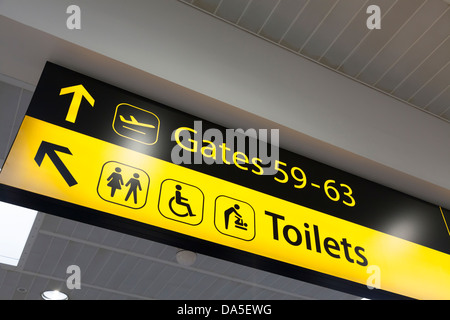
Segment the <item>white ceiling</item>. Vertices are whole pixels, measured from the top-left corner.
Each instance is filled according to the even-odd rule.
[[[450,7],[441,0],[339,0],[280,0],[205,0],[200,1],[181,1],[264,39],[299,55],[314,60],[327,67],[384,92],[437,117],[447,123],[450,119],[450,57]],[[81,267],[82,289],[67,291],[71,299],[324,299],[360,299],[354,296],[199,254],[194,266],[188,267],[180,266],[175,259],[177,248],[53,216],[41,212],[20,268],[0,267],[0,299],[16,300],[40,298],[40,293],[45,289],[66,288],[67,266],[74,264]],[[5,158],[32,94],[34,86],[1,74],[0,82],[0,161]],[[39,38],[43,46],[35,51],[36,57],[25,56],[28,52],[21,52],[29,63],[14,64],[12,60],[23,61],[22,57],[12,57],[5,46],[0,47],[2,56],[13,63],[1,69],[16,68],[18,74],[26,74],[31,68],[38,75],[43,57],[69,65],[84,59],[92,65],[114,64],[119,63],[101,61],[81,50],[74,52],[73,47],[58,47],[46,37]],[[365,19],[364,4],[380,4],[383,13],[382,30],[370,31],[358,25]],[[163,92],[175,88],[154,86],[153,90]],[[214,113],[215,108],[205,112]],[[183,98],[194,98],[186,94]]]
[[[268,0],[179,0],[203,11],[303,57],[308,58],[338,72],[438,117],[450,123],[450,6],[442,0],[299,0],[292,1]],[[369,5],[378,5],[381,10],[381,29],[368,30],[365,26],[369,15],[365,12]]]

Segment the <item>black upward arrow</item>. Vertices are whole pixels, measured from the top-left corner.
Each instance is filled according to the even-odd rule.
[[[49,158],[53,163],[68,185],[71,187],[77,184],[77,182],[64,164],[56,153],[56,151],[72,155],[72,154],[68,148],[58,145],[57,145],[44,141],[43,140],[40,146],[34,159],[39,166],[41,166],[43,160],[46,154],[47,154]]]

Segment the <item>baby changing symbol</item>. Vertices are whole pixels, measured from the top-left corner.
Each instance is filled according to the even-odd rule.
[[[246,202],[226,196],[220,196],[216,198],[215,205],[215,211],[214,222],[217,230],[223,234],[233,237],[248,241],[252,240],[255,236],[255,213],[252,207]]]
[[[121,163],[113,161],[109,161],[103,165],[98,184],[97,191],[98,194],[103,200],[135,209],[142,208],[146,203],[150,179],[147,173],[140,169]]]
[[[232,207],[231,207],[224,212],[225,225],[225,229],[229,230],[228,229],[230,217],[234,212],[235,216],[236,220],[235,219],[234,225],[235,227],[243,230],[247,230],[248,224],[243,221],[242,215],[240,215],[238,211],[241,207],[237,204],[236,204]]]

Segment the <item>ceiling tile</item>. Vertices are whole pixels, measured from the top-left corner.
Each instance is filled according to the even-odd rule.
[[[430,56],[435,49],[442,44],[449,35],[450,25],[450,5],[438,19],[433,22],[431,28],[427,29],[425,33],[419,37],[414,44],[401,59],[389,68],[377,81],[374,85],[379,88],[388,92],[392,92],[414,69]]]
[[[450,106],[450,85],[448,85],[445,89],[430,101],[425,108],[427,110],[433,113],[441,116],[445,114]]]
[[[419,39],[425,34],[427,29],[440,17],[445,9],[445,4],[440,1],[425,1],[414,14],[409,17],[401,28],[394,30],[392,36],[360,72],[358,79],[366,83],[373,84],[390,68],[406,54],[415,43]]]
[[[280,43],[282,45],[292,50],[297,51],[301,48],[308,39],[311,34],[335,4],[335,0],[319,0],[317,1],[310,1],[302,10],[300,15],[296,17],[296,20],[289,30],[284,36]]]
[[[443,71],[445,72],[445,68],[449,61],[450,53],[450,36],[445,41],[436,47],[436,49],[419,64],[396,86],[392,92],[397,96],[407,101],[424,85],[431,81]],[[440,75],[450,84],[450,75],[446,73]]]
[[[278,1],[270,0],[259,0],[255,1],[250,1],[249,5],[245,9],[245,10],[237,23],[240,26],[252,32],[257,33],[264,25],[266,21],[270,16],[271,14],[276,8]]]
[[[220,0],[193,0],[192,3],[194,5],[204,10],[212,13],[215,12],[216,8],[217,8],[220,2]]]
[[[357,76],[367,63],[379,51],[404,24],[409,17],[422,5],[424,0],[397,0],[386,10],[381,9],[382,20],[381,25],[381,29],[377,30],[378,29],[371,30],[368,35],[346,59],[339,69],[351,76]],[[364,29],[367,26],[363,25]]]
[[[419,106],[427,107],[430,103],[439,98],[440,95],[444,93],[445,90],[448,90],[450,83],[450,64],[448,61],[442,69],[441,69],[431,78],[427,80],[419,90],[417,90],[415,94],[409,98],[412,103]]]
[[[354,16],[366,8],[366,2],[359,0],[347,0],[335,2],[336,7],[333,7],[324,20],[318,27],[313,34],[309,35],[312,37],[303,46],[301,53],[306,55],[311,58],[318,59],[324,54],[327,49],[352,20]]]
[[[450,56],[446,42],[449,36],[450,24],[450,6],[441,0],[286,0],[277,1],[232,0],[221,1],[216,11],[208,10],[213,14],[252,33],[268,40],[299,55],[318,62],[347,76],[416,107],[432,113],[443,120],[442,112],[447,107],[440,107],[442,100],[447,97],[443,88],[449,84],[447,65]],[[369,5],[379,6],[381,11],[381,30],[368,30],[366,23],[371,14],[366,12]],[[194,0],[191,5],[198,8]],[[435,114],[433,110],[442,111]],[[191,2],[187,0],[178,0],[184,2]]]
[[[236,23],[242,15],[245,9],[248,5],[250,2],[250,0],[225,0],[227,1],[222,1],[216,11],[217,16],[222,18],[232,23]]]
[[[285,0],[280,2],[272,13],[270,17],[263,27],[259,34],[277,43],[281,40],[284,34],[290,29],[290,25],[296,21],[296,17],[300,14],[302,10],[308,2],[307,0]]]

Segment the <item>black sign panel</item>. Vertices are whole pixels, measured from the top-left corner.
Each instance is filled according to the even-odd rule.
[[[252,130],[242,133],[222,127],[51,63],[47,63],[26,115],[26,119],[52,125],[111,145],[122,147],[134,152],[229,182],[348,222],[446,254],[450,254],[450,236],[448,225],[450,211],[288,151],[261,142],[260,135],[275,139],[270,130]],[[109,215],[87,205],[69,202],[17,185],[3,177],[0,196],[5,201],[20,203],[53,214],[74,219],[174,245],[187,247],[216,256],[348,292],[373,297],[402,297],[401,293],[392,294],[383,290],[370,290],[364,285],[321,272],[289,264],[202,239],[196,239],[172,230],[132,221],[124,215],[120,217]],[[116,160],[111,156],[110,161],[104,161],[101,173],[95,173],[98,184],[95,196],[107,202],[137,210],[147,205],[149,199],[140,196],[140,192],[153,187],[153,176],[142,169]],[[44,158],[48,157],[68,188],[75,186],[81,181],[62,158],[72,155],[74,147],[42,139],[31,152],[30,163],[42,169]],[[257,220],[266,218],[273,228],[272,240],[284,231],[274,230],[285,216],[280,213],[273,214],[267,211],[254,213]],[[191,192],[188,196],[203,199],[195,184],[172,183],[166,179],[161,188],[183,187]],[[292,233],[299,228],[286,228],[285,239],[290,243],[301,242],[300,238],[293,239]],[[125,200],[115,200],[128,181],[128,193]],[[228,205],[225,198],[217,199],[214,208]],[[225,228],[216,225],[217,231],[226,235],[229,223],[227,218]],[[247,232],[251,227],[242,222],[234,225]],[[344,240],[340,248],[345,251],[348,261],[355,260],[347,256],[348,246]],[[251,241],[258,235],[257,231],[249,237],[241,236],[244,241]],[[404,226],[412,226],[413,232],[405,232]],[[304,231],[304,237],[319,229],[309,230]],[[234,201],[244,207],[246,201]],[[177,204],[182,203],[181,198],[174,198]],[[158,207],[162,216],[166,216],[163,209]],[[238,229],[233,237],[241,237]],[[4,171],[14,171],[6,165]],[[102,185],[102,177],[108,181]],[[227,217],[235,215],[230,211]],[[196,224],[204,223],[199,219]]]

